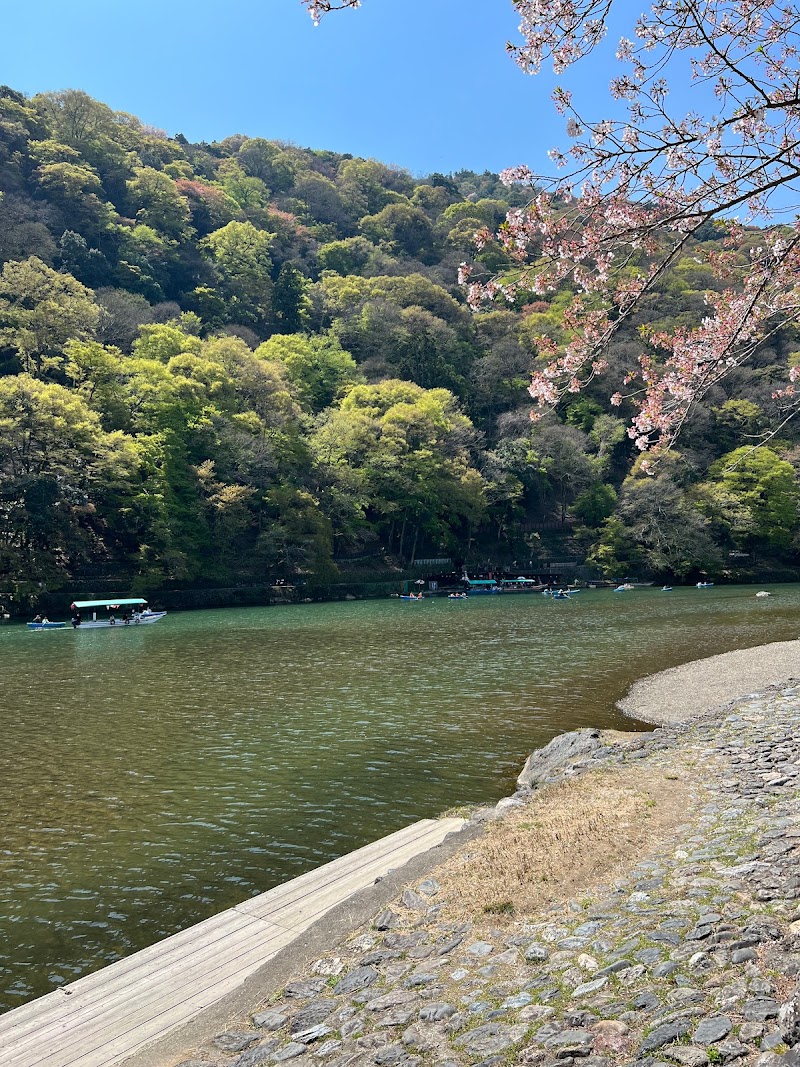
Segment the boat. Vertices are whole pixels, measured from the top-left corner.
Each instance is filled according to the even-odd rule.
[[[756,598],[766,598],[770,596],[770,592],[761,590],[763,591],[760,591],[755,594]]]
[[[668,585],[666,585],[662,587],[661,591],[673,591],[673,587]]]
[[[570,600],[571,596],[570,592],[562,589],[552,591],[552,600]]]
[[[447,597],[448,600],[456,600],[461,601],[469,599],[468,594],[464,593],[450,593]]]
[[[500,591],[504,593],[524,593],[541,592],[544,588],[544,584],[535,579],[520,576],[516,578],[509,578],[501,579],[499,585]]]
[[[626,582],[619,585],[620,586],[615,587],[614,592],[629,591],[634,590],[634,585],[630,583]]]
[[[425,599],[421,596],[411,595],[407,595],[403,594],[398,597],[398,599],[406,601],[417,602],[421,602]]]
[[[714,586],[714,582],[696,582],[696,588],[701,589],[710,588]]]
[[[464,580],[468,585],[467,592],[472,595],[483,595],[498,594],[502,592],[501,588],[494,579],[473,579],[465,578]]]
[[[142,598],[111,599],[80,601],[73,602],[70,607],[73,614],[71,623],[63,622],[51,622],[47,620],[28,622],[27,627],[31,630],[64,629],[71,627],[75,629],[111,628],[142,625],[158,622],[166,616],[167,611],[155,612],[150,610],[146,600]],[[79,613],[84,610],[90,610],[92,614],[91,620],[83,621]],[[98,609],[106,609],[110,614],[106,617],[97,618]],[[118,619],[115,612],[123,612]]]

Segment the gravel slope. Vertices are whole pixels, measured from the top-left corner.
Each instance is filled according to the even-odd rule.
[[[763,645],[690,662],[645,678],[635,683],[618,706],[625,714],[655,724],[673,724],[690,721],[713,709],[771,685],[782,684],[791,678],[800,676],[800,641],[787,641]]]

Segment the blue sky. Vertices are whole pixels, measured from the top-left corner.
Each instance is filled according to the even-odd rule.
[[[125,5],[114,0],[31,0],[6,7],[0,44],[0,80],[27,93],[76,87],[171,134],[181,132],[191,140],[214,140],[238,132],[377,158],[406,167],[418,174],[467,168],[497,170],[523,161],[540,171],[547,167],[547,148],[564,143],[563,120],[555,115],[549,96],[556,81],[550,73],[534,78],[524,75],[505,54],[505,41],[516,36],[517,21],[509,0],[365,0],[361,10],[330,16],[316,29],[298,0],[144,0]],[[608,83],[611,65],[602,63],[570,75],[569,82],[593,100]]]

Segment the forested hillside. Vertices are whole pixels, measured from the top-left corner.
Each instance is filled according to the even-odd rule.
[[[74,90],[28,98],[3,86],[0,105],[0,590],[54,587],[79,577],[108,575],[139,587],[303,580],[318,588],[340,580],[354,561],[373,561],[376,569],[445,554],[477,565],[578,555],[612,577],[630,573],[683,577],[702,571],[722,575],[738,566],[793,567],[797,561],[798,435],[791,421],[765,442],[759,436],[776,424],[774,391],[800,356],[795,329],[777,333],[748,370],[738,369],[694,411],[675,450],[647,477],[625,430],[625,407],[609,403],[658,331],[697,323],[706,313],[705,293],[716,284],[706,262],[725,234],[709,225],[614,343],[607,373],[540,423],[531,424],[526,390],[541,334],[558,338],[569,293],[525,297],[477,315],[469,310],[456,278],[478,228],[496,229],[524,195],[487,172],[418,177],[378,162],[236,134],[213,145],[169,136]],[[477,272],[500,273],[508,266],[502,247],[491,240],[476,257]],[[752,229],[733,257],[743,263],[760,235]]]

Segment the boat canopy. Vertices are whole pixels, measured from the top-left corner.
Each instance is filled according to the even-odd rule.
[[[514,584],[540,584],[537,579],[534,579],[520,576],[516,578],[505,579],[501,580],[505,583]]]
[[[497,584],[496,580],[492,579],[467,579],[470,586],[476,586],[489,585],[493,586]]]
[[[101,607],[139,606],[147,604],[147,600],[140,598],[114,598],[110,599],[83,601],[76,601],[70,606],[77,609]]]

